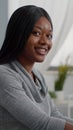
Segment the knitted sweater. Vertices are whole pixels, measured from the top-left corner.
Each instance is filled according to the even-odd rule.
[[[45,80],[40,72],[35,69],[32,70],[36,77],[37,81],[37,83],[34,82],[30,75],[23,67],[19,62],[15,61],[13,62],[8,64],[0,65],[0,130],[64,130],[65,125],[66,121],[73,123],[73,120],[65,117],[60,113],[52,102],[48,94],[48,89],[46,85]]]

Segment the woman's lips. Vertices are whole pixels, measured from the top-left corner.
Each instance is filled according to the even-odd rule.
[[[46,55],[48,52],[48,48],[36,48],[36,52],[40,55]]]

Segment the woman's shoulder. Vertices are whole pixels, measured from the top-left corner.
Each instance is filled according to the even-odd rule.
[[[7,72],[12,71],[12,70],[9,64],[3,64],[1,65],[0,66],[0,74],[2,72],[3,73]]]
[[[0,65],[0,74],[8,71],[8,67],[7,64],[4,64]]]
[[[17,74],[14,70],[9,63],[5,64],[0,65],[0,77],[4,77],[2,76],[6,77],[5,76],[13,75],[17,75]]]
[[[11,68],[11,64],[7,63],[9,64],[6,64],[0,65],[0,88],[4,86],[5,88],[5,86],[10,84],[11,87],[12,84],[16,84],[17,86],[17,83],[20,84],[22,83],[22,81],[19,75],[13,68],[12,66]]]

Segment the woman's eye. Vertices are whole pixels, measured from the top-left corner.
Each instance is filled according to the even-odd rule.
[[[52,40],[52,35],[47,35],[47,38],[50,40]]]
[[[31,33],[35,35],[35,36],[39,36],[40,34],[40,32],[34,31]]]

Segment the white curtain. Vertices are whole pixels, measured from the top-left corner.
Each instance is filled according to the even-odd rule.
[[[51,66],[58,66],[63,64],[67,64],[73,66],[73,23],[72,26],[69,32],[68,33],[68,34],[65,40],[64,39],[64,43],[60,48],[51,62]]]

